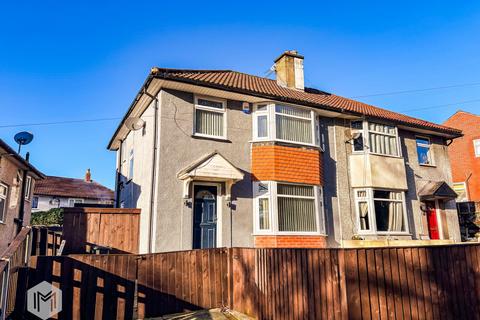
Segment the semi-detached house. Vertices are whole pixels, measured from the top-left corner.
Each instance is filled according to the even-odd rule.
[[[287,51],[275,60],[275,80],[228,70],[188,70],[153,68],[110,141],[108,148],[117,152],[116,204],[120,207],[141,207],[140,251],[153,252],[227,246],[266,247],[338,247],[456,242],[460,240],[447,145],[461,135],[461,131],[376,107],[319,90],[304,87],[303,66],[304,57],[293,51]]]

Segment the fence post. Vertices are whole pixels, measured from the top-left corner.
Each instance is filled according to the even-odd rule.
[[[3,271],[3,276],[1,286],[1,309],[0,320],[5,320],[6,316],[6,311],[8,295],[9,284],[10,262],[10,260],[4,258],[1,260],[6,262],[6,265]]]

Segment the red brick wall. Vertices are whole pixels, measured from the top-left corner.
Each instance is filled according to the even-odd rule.
[[[252,145],[252,171],[253,179],[258,180],[264,180],[281,181],[319,185],[323,185],[323,172],[322,158],[319,150],[315,149],[296,147],[292,147],[273,145],[260,145]]]
[[[480,157],[475,157],[473,142],[476,139],[480,139],[480,116],[475,115],[465,112],[459,111],[447,120],[444,124],[448,126],[462,130],[465,136],[463,137],[455,139],[448,149],[452,169],[453,179],[454,182],[464,182],[471,173],[472,173],[467,185],[469,196],[469,200],[474,201],[480,201]]]
[[[326,238],[325,236],[321,236],[291,235],[283,235],[279,236],[255,236],[255,247],[260,248],[327,248]]]

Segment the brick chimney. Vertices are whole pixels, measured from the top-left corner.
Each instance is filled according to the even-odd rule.
[[[87,169],[86,173],[85,174],[85,181],[87,182],[91,182],[91,174],[90,169]]]
[[[285,52],[273,62],[275,62],[276,81],[278,85],[285,87],[302,91],[304,91],[304,74],[303,63],[304,57],[298,54],[296,50],[290,50]]]

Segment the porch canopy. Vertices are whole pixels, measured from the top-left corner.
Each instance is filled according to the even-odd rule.
[[[440,181],[436,182],[434,181],[430,181],[423,186],[423,187],[419,192],[419,196],[420,200],[424,201],[441,199],[446,200],[451,200],[457,198],[456,192],[444,181]]]
[[[216,151],[201,158],[185,168],[176,175],[179,179],[184,181],[183,192],[183,198],[189,198],[189,188],[190,182],[194,181],[225,182],[225,193],[228,198],[231,193],[231,186],[238,181],[243,179],[244,174],[223,156]]]

